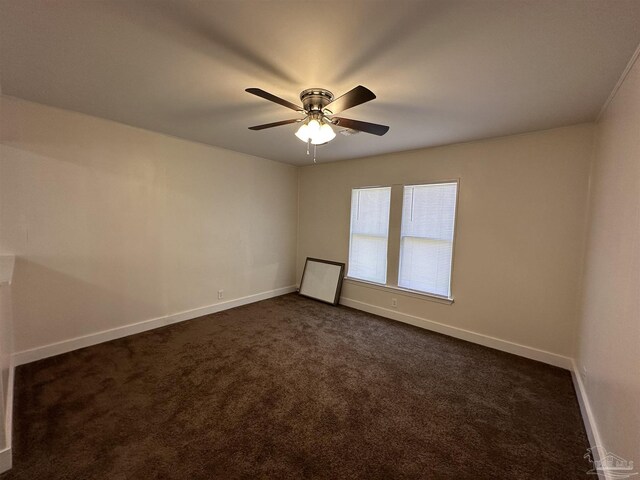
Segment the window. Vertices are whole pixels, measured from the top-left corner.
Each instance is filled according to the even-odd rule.
[[[450,298],[450,286],[456,202],[457,183],[443,183],[439,184],[408,186],[404,187],[399,264],[398,286]]]
[[[391,187],[361,188],[352,190],[350,243],[348,277],[429,295],[451,299],[451,276],[458,181],[417,185],[395,185]]]
[[[368,188],[356,189],[352,190],[351,209],[351,227],[348,276],[354,278],[382,284],[386,283],[387,269],[387,252],[391,187],[386,187],[380,188]]]

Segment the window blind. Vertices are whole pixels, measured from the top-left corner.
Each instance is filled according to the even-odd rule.
[[[457,188],[457,183],[442,183],[438,184],[408,186],[404,186],[400,251],[400,260],[398,286],[427,293],[450,297],[450,287]]]
[[[388,231],[391,187],[380,187],[378,188],[365,188],[352,190],[350,241],[348,276],[359,279],[384,284],[386,280]]]

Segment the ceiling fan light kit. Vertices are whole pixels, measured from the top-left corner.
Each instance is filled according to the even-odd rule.
[[[324,145],[335,138],[336,134],[330,124],[331,123],[326,123],[321,119],[311,118],[301,125],[295,134],[300,140],[306,143],[309,142],[314,145]]]
[[[389,130],[388,126],[348,119],[334,116],[336,114],[376,98],[372,91],[362,86],[358,86],[335,100],[332,92],[319,88],[305,89],[300,95],[301,107],[258,88],[247,88],[247,92],[296,111],[305,115],[303,119],[293,119],[250,127],[251,130],[260,130],[288,124],[303,122],[295,133],[296,137],[307,144],[307,154],[309,154],[309,144],[314,145],[314,163],[315,161],[315,147],[319,145],[325,145],[337,136],[331,125],[341,126],[352,131],[361,131],[375,135],[382,136]]]

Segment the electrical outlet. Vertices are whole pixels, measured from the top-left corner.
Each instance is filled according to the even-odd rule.
[[[396,298],[392,298],[391,301],[391,306],[395,308],[397,308],[398,305],[397,300]]]
[[[218,290],[218,299],[223,299],[224,297],[224,290]]]

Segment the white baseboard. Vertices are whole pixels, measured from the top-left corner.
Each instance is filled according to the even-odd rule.
[[[293,292],[297,289],[294,285],[247,296],[211,305],[147,320],[62,341],[14,353],[13,359],[16,366],[101,343],[139,333],[172,324],[248,304]]]
[[[571,372],[573,381],[583,420],[587,434],[590,446],[593,447],[597,446],[604,447],[597,426],[588,398],[587,393],[576,363],[572,359],[572,368]],[[605,473],[599,472],[597,477],[601,480],[612,480],[610,476]],[[601,460],[598,456],[599,448],[594,451],[594,460]]]
[[[343,305],[423,328],[474,343],[545,363],[572,371],[573,362],[571,358],[542,350],[459,328],[400,312],[373,305],[363,302],[343,297],[339,302]]]
[[[3,414],[5,415],[5,448],[0,451],[0,473],[10,470],[12,466],[12,434],[13,412],[14,380],[14,375],[15,369],[12,357],[10,360],[7,390],[7,400]]]
[[[10,446],[0,450],[0,473],[6,472],[12,468],[12,451]]]

